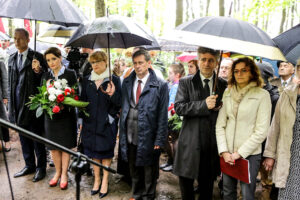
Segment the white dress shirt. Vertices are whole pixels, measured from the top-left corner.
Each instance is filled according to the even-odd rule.
[[[149,77],[150,73],[148,71],[148,73],[144,78],[140,79],[136,76],[136,78],[134,82],[133,89],[134,101],[136,104],[136,94],[138,85],[138,81],[140,80],[142,81],[141,86],[141,94],[147,81]]]
[[[207,78],[204,77],[201,73],[200,71],[200,75],[203,87],[204,89],[205,84],[204,79],[209,79],[208,86],[209,84],[210,92],[210,96],[212,94],[213,84],[213,74],[211,77]]]
[[[287,80],[285,81],[281,78],[280,77],[281,82],[281,86],[284,87],[288,86],[289,84],[292,80],[293,76],[292,76]],[[286,82],[286,85],[284,85],[284,82]]]

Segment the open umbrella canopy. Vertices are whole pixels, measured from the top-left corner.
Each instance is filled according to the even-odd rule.
[[[274,38],[273,40],[279,48],[283,53],[285,55],[286,59],[294,64],[296,64],[298,58],[299,60],[300,56],[300,24],[297,25],[281,34]]]
[[[0,17],[17,18],[33,20],[40,21],[67,26],[77,26],[87,19],[83,13],[71,2],[68,0],[0,0]]]
[[[177,59],[183,62],[189,62],[189,61],[194,59],[197,58],[197,53],[193,52],[195,53],[187,53],[185,52],[176,57],[176,59]]]
[[[10,40],[11,38],[6,34],[2,32],[0,32],[0,40]]]
[[[151,45],[153,40],[154,40],[152,36],[143,30],[140,25],[131,18],[120,16],[110,16],[108,17],[104,17],[98,18],[89,23],[83,24],[79,26],[79,27],[70,39],[66,45],[67,46],[78,47],[82,47],[94,49],[99,48],[127,48],[136,46],[147,45]]]
[[[45,31],[38,35],[38,36],[37,40],[40,41],[55,44],[66,44],[69,39],[78,27],[73,26],[67,27],[59,25],[52,25],[45,30]]]
[[[275,60],[286,60],[282,53],[277,47],[271,38],[263,31],[257,27],[247,22],[239,20],[229,17],[204,17],[181,24],[177,27],[175,31],[178,39],[179,38],[181,42],[188,44],[196,45],[219,50],[223,50],[240,53],[245,55],[258,56],[267,58]]]

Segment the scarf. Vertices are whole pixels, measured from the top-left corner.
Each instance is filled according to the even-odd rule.
[[[233,112],[236,118],[237,116],[238,108],[240,103],[244,97],[248,92],[251,88],[257,87],[257,83],[255,82],[250,82],[248,85],[243,88],[240,88],[236,85],[232,86],[230,89],[230,94],[232,98],[233,102]]]
[[[97,89],[99,88],[102,83],[104,79],[109,77],[109,69],[107,66],[106,69],[103,73],[102,72],[99,76],[98,74],[94,72],[94,69],[91,73],[91,80],[95,82]]]

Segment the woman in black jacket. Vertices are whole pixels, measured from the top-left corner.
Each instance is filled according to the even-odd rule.
[[[76,139],[77,131],[76,116],[75,109],[70,107],[70,108],[65,107],[65,108],[60,110],[60,112],[53,115],[52,120],[46,113],[44,116],[45,136],[46,138],[66,147],[70,149],[76,147]],[[54,47],[50,47],[44,54],[46,60],[50,69],[48,72],[44,73],[42,77],[42,81],[46,80],[47,81],[51,80],[66,79],[67,81],[67,85],[70,87],[74,86],[77,82],[76,75],[74,71],[66,68],[62,65],[62,58],[61,53],[59,49]],[[51,152],[52,158],[55,165],[56,172],[54,176],[49,183],[50,187],[56,186],[59,179],[60,179],[60,189],[67,189],[68,185],[68,175],[67,171],[69,164],[70,158],[70,154],[57,150],[50,146],[49,148]]]
[[[120,79],[116,76],[112,75],[112,82],[109,81],[109,70],[107,66],[108,61],[105,53],[101,51],[96,51],[90,55],[89,60],[93,70],[89,76],[84,78],[82,84],[82,88],[81,99],[89,103],[86,109],[90,117],[84,116],[82,130],[82,138],[84,153],[85,154],[97,162],[101,163],[106,166],[110,166],[114,153],[114,149],[116,141],[118,117],[121,101],[121,91]],[[108,194],[108,177],[109,173],[105,170],[103,170],[103,177],[101,183],[100,174],[100,170],[98,166],[93,166],[95,178],[93,188],[91,191],[91,195],[95,195],[100,191],[99,197],[102,198]]]

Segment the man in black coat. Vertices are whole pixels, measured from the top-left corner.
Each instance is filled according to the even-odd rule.
[[[227,86],[226,81],[219,77],[215,95],[213,94],[213,90],[215,75],[214,71],[218,63],[219,52],[210,49],[199,47],[198,52],[198,64],[200,69],[195,75],[182,78],[179,82],[179,85],[175,101],[175,110],[177,114],[184,117],[182,126],[178,142],[178,147],[175,155],[175,159],[173,173],[179,177],[180,188],[183,200],[189,200],[194,199],[194,190],[193,185],[194,179],[198,179],[199,189],[199,199],[207,200],[212,199],[214,181],[220,173],[220,165],[216,141],[215,131],[215,127],[218,111],[221,105],[221,101],[223,93]]]
[[[42,118],[36,119],[34,111],[30,111],[28,106],[24,105],[29,101],[29,96],[36,94],[38,91],[37,87],[40,86],[42,73],[47,69],[47,65],[41,54],[28,48],[29,39],[29,35],[28,31],[22,28],[15,29],[14,39],[15,45],[18,51],[10,56],[8,62],[9,90],[9,120],[19,126],[35,133],[40,136],[42,132]],[[20,140],[22,147],[23,156],[25,161],[25,167],[19,172],[14,175],[15,178],[36,172],[32,182],[36,182],[44,178],[46,173],[46,155],[45,146],[42,144],[34,141],[20,134]],[[37,165],[35,161],[37,158]]]
[[[129,166],[132,183],[132,191],[133,199],[140,200],[150,200],[155,199],[156,185],[159,172],[159,162],[160,150],[165,144],[167,135],[168,107],[168,86],[166,82],[157,78],[154,72],[150,67],[151,62],[149,53],[144,50],[138,50],[132,56],[134,67],[134,71],[123,81],[122,88],[122,110],[120,120],[120,151],[122,160],[129,162]]]

